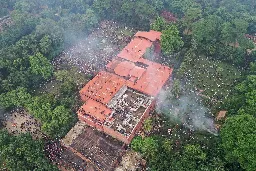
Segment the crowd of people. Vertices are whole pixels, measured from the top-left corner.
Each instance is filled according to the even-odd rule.
[[[41,126],[39,122],[34,118],[31,115],[27,114],[25,110],[23,109],[19,109],[20,108],[10,111],[10,113],[5,114],[2,123],[3,121],[3,127],[10,133],[14,135],[18,135],[24,133],[30,133],[34,139],[42,138],[43,137],[43,133],[42,133],[40,128]]]

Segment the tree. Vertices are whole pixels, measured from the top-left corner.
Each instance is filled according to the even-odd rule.
[[[18,171],[39,170],[47,170],[56,171],[58,170],[56,166],[52,165],[49,160],[45,157],[44,152],[44,146],[42,141],[38,140],[33,140],[31,136],[27,134],[23,134],[18,136],[13,136],[9,134],[5,131],[0,130],[0,170],[6,170],[15,171],[20,170]]]
[[[195,41],[198,50],[209,55],[212,55],[216,53],[217,47],[219,41],[220,27],[221,22],[221,18],[215,15],[210,15],[194,23],[193,26],[192,30],[193,34],[192,36]]]
[[[236,86],[235,88],[235,92],[233,96],[226,104],[228,106],[229,112],[230,113],[234,115],[236,114],[245,113],[253,115],[255,118],[256,116],[255,112],[256,110],[256,95],[255,97],[256,91],[255,93],[256,85],[256,75],[248,75],[244,81]]]
[[[198,171],[204,170],[219,171],[224,171],[224,165],[220,158],[213,155],[213,159],[205,152],[199,144],[187,144],[183,147],[179,148],[175,147],[174,143],[170,139],[164,138],[160,136],[151,136],[146,138],[138,137],[134,138],[131,144],[132,149],[140,153],[144,156],[148,163],[150,170],[159,171],[165,170],[178,171]]]
[[[31,96],[28,92],[27,94],[27,89],[22,87],[20,87],[15,90],[10,91],[6,93],[4,93],[0,95],[0,106],[1,106],[5,108],[22,107],[26,104],[29,103],[31,99]]]
[[[44,132],[52,137],[61,137],[65,135],[67,133],[74,122],[74,118],[71,113],[71,111],[63,106],[57,106],[54,110],[50,112],[50,110],[47,114],[46,122],[43,123],[42,129]]]
[[[168,29],[163,31],[162,33],[161,40],[161,45],[162,49],[165,54],[170,54],[180,49],[184,44],[184,43],[181,38],[179,34],[179,32],[176,26],[175,25],[171,25]]]
[[[227,44],[234,43],[232,44],[239,43],[241,47],[241,45],[242,41],[241,41],[244,37],[244,35],[247,31],[248,26],[248,22],[247,22],[243,19],[235,19],[231,22],[227,22],[223,23],[221,32],[222,36],[222,39],[224,43],[229,43]]]
[[[34,56],[30,56],[29,59],[30,64],[31,72],[37,75],[41,75],[44,79],[48,79],[52,74],[53,72],[53,68],[49,61],[48,61],[46,57],[45,57],[40,53],[35,54]]]
[[[149,133],[152,129],[153,128],[152,121],[153,123],[152,119],[149,118],[145,120],[144,123],[143,128],[145,131],[145,132]]]
[[[181,85],[180,80],[176,79],[173,81],[173,85],[171,91],[171,92],[175,98],[178,98],[180,96],[181,92]]]
[[[41,96],[37,96],[32,99],[30,103],[25,106],[32,115],[33,115],[42,122],[42,130],[48,135],[52,137],[61,137],[65,135],[72,126],[76,120],[74,115],[71,111],[71,110],[63,106],[62,103],[60,106],[54,95],[50,94],[45,94]]]
[[[202,17],[202,12],[201,7],[192,7],[188,8],[185,12],[185,15],[183,19],[182,18],[182,23],[185,28],[184,34],[190,34],[190,33],[192,30],[193,23]]]
[[[255,170],[256,166],[256,157],[255,153],[256,149],[256,118],[253,116],[249,115],[245,113],[241,113],[240,115],[229,117],[221,129],[221,132],[222,146],[225,152],[227,161],[232,162],[236,161],[239,162],[242,167],[243,168],[249,171],[251,171]]]
[[[155,21],[152,23],[151,22],[150,28],[151,26],[151,30],[153,30],[161,32],[166,29],[167,29],[169,25],[168,24],[163,17],[157,17]]]

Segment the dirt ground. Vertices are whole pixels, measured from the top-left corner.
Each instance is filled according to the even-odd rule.
[[[145,166],[146,162],[142,157],[141,155],[137,153],[132,151],[128,151],[122,158],[122,160],[119,167],[116,168],[115,171],[134,171],[141,170],[139,171],[145,170]]]
[[[3,129],[5,129],[10,133],[14,135],[18,135],[24,133],[29,133],[32,135],[33,139],[39,139],[43,137],[43,133],[41,131],[41,126],[40,122],[30,115],[25,111],[22,109],[17,109],[13,111],[12,112],[3,114],[1,120],[3,125]]]

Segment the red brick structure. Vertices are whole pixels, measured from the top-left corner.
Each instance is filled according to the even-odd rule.
[[[149,32],[137,32],[131,41],[111,62],[106,65],[106,70],[99,73],[86,85],[80,91],[81,98],[85,103],[77,112],[79,119],[85,122],[89,125],[127,144],[129,144],[136,133],[141,129],[143,121],[149,116],[150,111],[154,108],[155,102],[155,98],[172,73],[172,69],[168,67],[148,60],[143,58],[148,49],[152,50],[152,53],[160,53],[160,44],[161,32],[151,31]]]

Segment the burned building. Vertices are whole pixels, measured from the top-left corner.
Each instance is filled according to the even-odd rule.
[[[90,126],[111,136],[127,144],[129,144],[134,136],[140,129],[144,120],[149,116],[149,112],[154,108],[155,102],[155,98],[171,75],[173,69],[151,61],[145,58],[146,53],[150,48],[153,53],[160,54],[160,44],[161,32],[151,31],[149,32],[137,32],[132,40],[111,62],[106,65],[106,71],[101,71],[87,84],[80,90],[80,95],[84,103],[78,111],[77,113],[80,120],[85,122]]]

